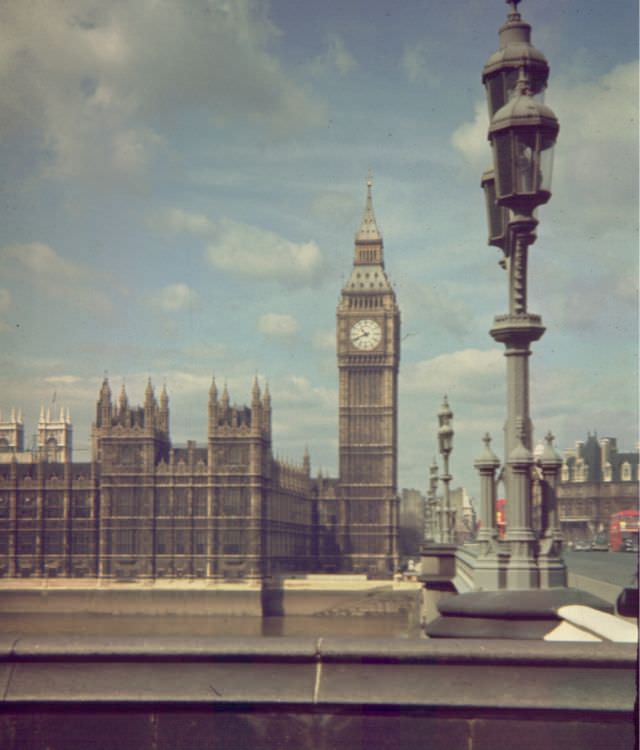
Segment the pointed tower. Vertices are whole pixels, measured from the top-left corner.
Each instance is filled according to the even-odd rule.
[[[270,391],[269,389],[268,382],[266,382],[263,394],[262,406],[263,420],[263,428],[268,435],[271,436],[271,422],[272,412]]]
[[[339,446],[340,496],[338,540],[342,553],[342,567],[361,572],[392,573],[397,567],[398,500],[397,495],[397,384],[399,363],[400,315],[394,292],[384,267],[383,240],[374,215],[372,195],[372,183],[369,178],[363,217],[356,236],[352,271],[343,289],[337,311],[337,353],[339,373]]]
[[[72,459],[72,426],[70,420],[65,417],[65,410],[61,408],[59,419],[52,418],[51,409],[47,409],[46,418],[42,409],[38,425],[38,432],[37,443],[39,456],[48,462],[70,463]]]
[[[120,424],[124,426],[129,426],[129,415],[128,400],[127,396],[124,381],[122,384],[120,393],[118,401],[118,419]]]
[[[109,385],[108,377],[105,377],[102,384],[97,405],[96,414],[96,427],[106,427],[111,425],[112,419],[112,410],[111,391]]]
[[[150,376],[145,389],[144,400],[144,428],[153,433],[155,429],[155,418],[157,406]]]
[[[0,413],[0,452],[20,453],[24,451],[24,428],[21,414],[16,415],[15,409],[12,409],[10,419],[3,421]],[[43,418],[43,410],[40,417]]]
[[[372,182],[370,178],[367,182],[367,194],[364,212],[360,227],[356,234],[355,241],[355,252],[354,265],[378,265],[384,267],[383,256],[383,244],[382,237],[377,225],[373,209],[372,192]]]
[[[160,397],[158,416],[158,429],[168,437],[169,433],[169,399],[166,388],[166,384],[163,384],[163,386]]]
[[[262,406],[260,390],[257,375],[254,378],[252,390],[251,415],[251,430],[257,434],[260,434],[262,429]]]

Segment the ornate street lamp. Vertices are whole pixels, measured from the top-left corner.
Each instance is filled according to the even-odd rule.
[[[487,200],[490,238],[502,241],[508,269],[509,314],[496,316],[491,334],[495,340],[504,344],[507,361],[507,419],[505,429],[506,481],[510,523],[508,533],[511,549],[509,586],[515,588],[528,588],[540,585],[536,558],[536,539],[531,520],[531,484],[528,476],[532,462],[532,428],[529,410],[529,370],[530,344],[540,338],[545,330],[540,317],[527,311],[527,262],[528,248],[535,240],[535,229],[538,222],[534,215],[536,208],[549,200],[553,151],[559,128],[558,121],[551,109],[534,97],[545,86],[548,67],[532,63],[530,59],[520,64],[513,94],[492,116],[488,136],[492,147],[494,180],[485,172],[483,186]],[[508,211],[508,226],[504,229],[505,215],[499,211]],[[506,88],[507,74],[503,71],[503,84]],[[492,98],[487,86],[491,106],[497,95]]]
[[[443,507],[440,514],[440,540],[447,545],[453,543],[453,517],[450,500],[449,484],[452,478],[449,472],[449,457],[452,450],[453,438],[454,432],[450,423],[453,417],[453,414],[448,403],[447,397],[445,394],[441,409],[438,414],[439,424],[438,437],[439,447],[439,451],[443,458],[443,473],[440,477],[444,485],[444,500]]]
[[[516,90],[519,68],[524,67],[528,74],[532,96],[542,98],[546,88],[549,72],[549,67],[544,55],[531,45],[531,26],[523,21],[517,9],[520,0],[507,0],[507,4],[511,6],[511,11],[505,23],[499,31],[500,47],[487,61],[483,70],[482,81],[485,87],[490,118],[507,103]]]
[[[425,542],[431,542],[439,540],[438,522],[436,510],[437,502],[438,468],[435,457],[429,471],[429,485],[427,493],[427,497],[425,513]]]

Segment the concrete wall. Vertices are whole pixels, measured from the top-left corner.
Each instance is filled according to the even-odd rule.
[[[355,577],[317,576],[298,579],[272,579],[263,588],[258,584],[222,584],[203,586],[180,584],[174,587],[131,584],[101,588],[97,586],[71,588],[43,585],[0,587],[0,611],[7,613],[103,613],[129,615],[143,614],[172,615],[252,616],[271,615],[319,615],[391,615],[418,612],[421,588],[417,583],[381,583]]]
[[[170,615],[255,616],[260,617],[262,613],[260,589],[200,590],[146,590],[134,587],[130,590],[114,589],[41,589],[0,590],[0,610],[5,613],[62,613],[66,614],[81,613],[123,615]]]
[[[634,747],[635,646],[619,644],[566,644],[533,642],[409,641],[330,639],[71,639],[22,638],[0,641],[0,688],[4,697],[0,719],[0,747],[9,750],[107,750],[193,750],[340,749],[436,750],[440,748],[474,750],[517,747],[521,750],[582,748],[615,750]]]

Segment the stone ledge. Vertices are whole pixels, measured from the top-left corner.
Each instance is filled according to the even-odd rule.
[[[252,638],[246,639],[69,639],[25,638],[12,642],[5,640],[0,658],[0,687],[4,695],[4,705],[40,710],[44,706],[70,707],[89,704],[133,707],[148,704],[167,707],[205,704],[212,707],[250,705],[256,708],[287,705],[309,709],[356,706],[461,710],[474,714],[483,711],[571,711],[586,717],[592,712],[621,716],[632,713],[635,693],[635,647],[631,644],[596,644],[454,640],[443,641],[333,638],[329,639]]]

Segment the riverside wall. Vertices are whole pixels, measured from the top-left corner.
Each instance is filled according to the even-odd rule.
[[[263,583],[229,584],[201,584],[193,582],[164,582],[160,585],[143,583],[105,585],[98,581],[94,583],[30,581],[26,583],[19,581],[3,582],[0,586],[0,611],[7,613],[149,615],[272,616],[365,616],[407,614],[418,611],[422,586],[412,582],[369,581],[363,576],[311,576],[293,579],[273,578]]]

